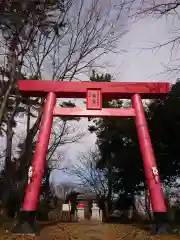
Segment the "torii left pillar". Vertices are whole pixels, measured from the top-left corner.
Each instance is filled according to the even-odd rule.
[[[34,219],[39,197],[41,184],[44,171],[46,164],[46,155],[48,147],[51,132],[53,117],[53,113],[56,102],[56,97],[55,93],[51,92],[47,94],[46,101],[44,106],[42,120],[40,126],[40,130],[37,143],[36,146],[34,157],[32,164],[32,175],[31,179],[29,179],[27,186],[23,205],[19,223],[17,225],[14,229],[13,233],[34,234],[35,234],[34,223]]]

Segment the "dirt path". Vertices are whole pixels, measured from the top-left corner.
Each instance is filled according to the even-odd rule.
[[[44,240],[56,239],[59,240],[76,240],[74,239],[81,240],[107,240],[105,239],[110,240],[109,235],[108,237],[109,233],[107,226],[106,228],[105,225],[97,223],[92,223],[88,221],[89,222],[85,222],[70,224],[58,224],[54,226],[50,226],[43,229],[41,233],[41,238]]]
[[[137,228],[138,227],[128,225],[110,224],[103,224],[87,222],[82,222],[84,223],[72,224],[58,224],[54,226],[50,226],[43,229],[41,233],[41,239],[46,240],[55,240],[53,239],[60,240],[176,240],[180,239],[180,237],[172,236],[164,236],[159,237],[151,236],[146,232]]]
[[[139,228],[142,226],[135,226],[128,224],[104,224],[95,222],[85,221],[86,222],[74,223],[58,223],[50,225],[44,225],[40,233],[40,237],[36,238],[28,237],[15,237],[15,238],[11,235],[9,231],[2,231],[0,235],[0,240],[10,240],[14,239],[19,240],[30,240],[34,239],[43,240],[180,240],[180,236],[151,236],[146,232]]]

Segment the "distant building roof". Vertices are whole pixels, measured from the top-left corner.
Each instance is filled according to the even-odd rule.
[[[84,194],[79,194],[77,197],[78,200],[82,199],[80,200],[88,199],[92,199],[90,200],[96,199],[96,194],[94,193],[86,193]]]

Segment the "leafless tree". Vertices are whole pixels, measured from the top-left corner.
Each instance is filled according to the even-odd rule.
[[[89,151],[85,153],[81,153],[78,157],[78,164],[75,165],[70,173],[71,174],[75,175],[76,177],[80,179],[80,185],[82,185],[88,188],[97,194],[97,196],[103,196],[107,197],[108,193],[108,182],[105,176],[105,172],[98,169],[97,169],[96,165],[99,158],[99,154],[97,150],[95,151],[90,149]]]
[[[47,1],[36,3],[33,1],[13,1],[1,1],[0,4],[1,13],[0,20],[0,39],[1,59],[0,72],[1,76],[0,83],[1,88],[0,93],[0,128],[6,133],[6,137],[5,166],[5,175],[6,181],[5,190],[9,188],[8,182],[11,182],[13,178],[11,162],[12,160],[12,141],[14,133],[13,129],[16,124],[16,116],[22,111],[26,112],[26,108],[23,109],[22,104],[26,102],[18,93],[16,84],[18,79],[25,78],[23,69],[25,56],[32,47],[35,40],[35,36],[39,33],[43,34],[43,30],[46,24],[46,29],[53,29],[49,13],[53,10],[56,5],[55,1],[48,4]],[[28,108],[27,115],[29,121],[31,114]],[[7,199],[7,193],[4,196],[5,202]],[[61,10],[58,9],[60,15]]]
[[[37,74],[40,79],[48,73],[42,70],[48,68],[49,78],[56,80],[63,80],[66,78],[71,80],[79,74],[89,70],[90,67],[94,67],[97,62],[97,59],[110,52],[117,52],[117,45],[121,37],[124,33],[124,29],[121,28],[121,24],[119,22],[121,15],[121,9],[117,8],[108,1],[102,6],[101,0],[91,1],[86,1],[82,0],[78,1],[70,1],[63,16],[63,20],[65,24],[64,28],[60,29],[58,33],[54,34],[54,32],[46,37],[46,35],[41,33],[36,35],[36,40],[32,49],[31,49],[26,53],[25,60],[27,66],[26,71]],[[36,136],[40,121],[42,112],[42,107],[40,106],[37,117],[35,122],[28,132],[22,153],[21,152],[20,162],[25,162],[24,160],[25,156],[29,156],[32,151],[31,144],[35,136]],[[41,102],[43,105],[43,100]]]
[[[75,0],[68,1],[66,13],[62,16],[65,23],[64,27],[59,31],[57,35],[53,35],[50,39],[43,35],[37,35],[36,44],[27,56],[28,65],[32,73],[36,73],[41,72],[40,76],[48,77],[54,80],[62,80],[66,79],[71,80],[77,77],[79,73],[83,73],[86,72],[93,67],[104,67],[104,64],[100,64],[97,60],[111,52],[119,52],[117,45],[125,32],[125,29],[123,25],[123,15],[121,15],[121,7],[116,5],[110,0],[103,2],[100,0],[92,0],[88,1],[82,0],[78,1]],[[48,73],[44,70],[48,67]]]
[[[169,48],[169,56],[168,63],[162,63],[165,70],[158,74],[168,74],[168,76],[172,76],[175,74],[179,73],[180,67],[179,63],[180,59],[177,53],[179,51],[180,39],[179,27],[180,21],[180,0],[169,0],[165,1],[161,0],[145,0],[141,1],[137,0],[133,0],[131,1],[126,1],[124,8],[132,19],[136,20],[140,20],[146,17],[152,17],[152,19],[164,19],[164,21],[168,21],[171,25],[171,29],[167,37],[163,41],[155,43],[154,42],[147,44],[151,46],[146,47],[142,47],[142,50],[150,50],[155,53],[161,49]]]
[[[74,120],[70,120],[62,121],[62,120],[58,118],[59,119],[55,119],[54,124],[52,131],[52,136],[50,140],[50,145],[48,151],[48,159],[50,159],[53,155],[55,151],[58,147],[61,147],[66,144],[77,142],[82,138],[85,134],[84,130],[78,126],[77,122]]]
[[[62,10],[58,4],[62,0],[57,0],[49,2],[47,1],[41,1],[37,2],[33,1],[25,1],[23,2],[18,0],[16,1],[5,1],[0,2],[1,13],[0,20],[0,34],[1,42],[0,40],[1,57],[5,56],[5,60],[0,68],[1,77],[1,97],[4,97],[1,99],[0,116],[0,127],[2,124],[2,119],[6,110],[7,103],[10,95],[14,89],[13,89],[16,83],[19,78],[24,78],[25,74],[24,70],[26,54],[31,51],[34,45],[38,34],[47,36],[54,31],[54,24],[60,24],[58,19],[64,15]],[[52,19],[52,11],[56,11],[57,16]]]
[[[27,15],[26,24],[22,23],[14,26],[11,18],[11,31],[7,31],[9,25],[1,36],[1,53],[5,60],[1,65],[1,85],[3,86],[0,97],[0,126],[3,127],[7,135],[7,149],[6,153],[9,164],[12,159],[12,140],[14,132],[13,125],[19,113],[24,112],[27,120],[25,124],[27,126],[26,137],[21,147],[20,156],[17,161],[21,174],[25,173],[27,168],[32,161],[32,157],[41,119],[43,108],[44,99],[34,98],[25,99],[18,93],[16,84],[19,78],[26,78],[39,79],[50,78],[57,81],[66,79],[70,80],[77,79],[79,74],[87,73],[93,67],[103,67],[106,65],[102,62],[102,58],[111,52],[115,53],[119,52],[118,44],[125,31],[121,6],[117,6],[108,0],[102,4],[102,0],[92,0],[88,1],[82,0],[66,0],[62,9],[53,6],[53,8],[44,9],[40,15],[34,13]],[[49,151],[52,156],[58,145],[76,141],[80,139],[84,133],[78,131],[74,135],[69,133],[73,130],[68,130],[68,123],[62,133],[56,134],[53,132]],[[18,1],[19,8],[15,7],[15,9],[21,10],[22,2]],[[45,12],[47,16],[43,16],[43,22],[41,16]],[[20,20],[24,20],[20,14]],[[9,19],[5,18],[7,24]],[[8,109],[8,105],[12,108]]]
[[[53,188],[53,194],[58,197],[58,198],[63,200],[65,202],[66,199],[69,193],[73,191],[75,187],[75,185],[71,183],[61,183],[56,185],[54,184],[52,188]]]

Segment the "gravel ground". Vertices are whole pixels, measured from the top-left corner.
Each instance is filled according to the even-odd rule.
[[[123,224],[100,224],[95,222],[91,222],[87,221],[88,222],[74,223],[59,223],[51,225],[45,226],[41,231],[40,236],[36,239],[45,240],[117,240],[160,240],[180,240],[180,237],[176,236],[151,236],[146,232],[135,226]],[[6,233],[0,239],[3,240],[17,239],[25,240],[34,239],[36,238],[24,237],[13,237]]]

